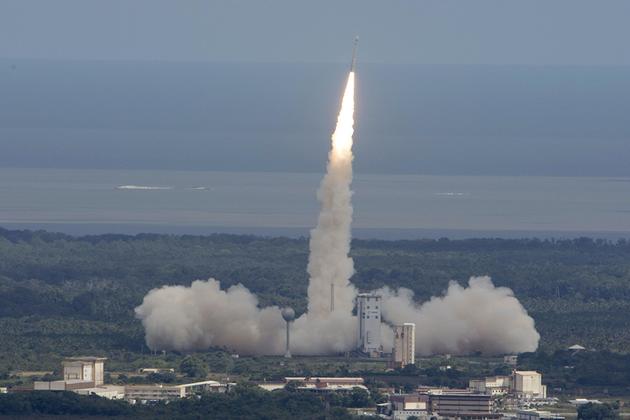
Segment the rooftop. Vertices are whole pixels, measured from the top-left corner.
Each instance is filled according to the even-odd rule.
[[[64,361],[85,361],[89,362],[100,361],[104,361],[108,359],[104,357],[99,357],[87,356],[85,357],[66,357],[65,356]]]

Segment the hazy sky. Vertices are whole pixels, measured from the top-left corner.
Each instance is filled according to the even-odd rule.
[[[358,81],[356,164],[358,171],[388,173],[575,175],[630,176],[630,118],[630,24],[630,1],[532,0],[291,1],[40,0],[1,0],[0,5],[0,167],[44,167],[198,169],[285,171],[322,171],[355,33],[360,36]]]
[[[543,64],[630,65],[630,24],[630,2],[623,0],[594,1],[590,0],[428,0],[320,0],[316,1],[282,0],[249,1],[237,0],[133,0],[1,0],[0,5],[0,57],[26,57],[31,58],[217,61],[332,61],[347,60],[349,45],[354,34],[361,35],[361,59],[367,62],[402,63],[511,64]]]

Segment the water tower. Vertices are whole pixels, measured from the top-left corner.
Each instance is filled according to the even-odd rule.
[[[283,318],[286,322],[286,351],[284,357],[287,358],[291,358],[290,347],[290,324],[295,318],[295,311],[290,307],[286,307],[282,309],[281,314]]]

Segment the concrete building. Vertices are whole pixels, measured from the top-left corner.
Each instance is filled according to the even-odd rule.
[[[143,403],[169,400],[173,400],[185,397],[185,389],[176,386],[160,384],[154,384],[152,385],[130,385],[126,386],[124,391],[125,399],[131,403]]]
[[[547,396],[547,390],[546,386],[542,384],[542,375],[535,371],[522,371],[514,370],[511,376],[495,376],[472,380],[469,381],[469,389],[475,392],[484,393],[492,396],[508,394],[511,394],[518,398],[533,399],[545,399]]]
[[[481,394],[463,390],[444,390],[439,393],[430,393],[430,411],[442,417],[451,417],[463,419],[483,419],[498,418],[502,415],[493,412],[493,405],[491,396],[486,394]]]
[[[173,373],[176,371],[172,368],[141,368],[137,370],[140,373],[150,374],[153,373]]]
[[[209,392],[227,392],[231,386],[236,384],[225,384],[210,380],[198,382],[176,385],[155,384],[149,385],[128,385],[124,387],[124,398],[131,403],[142,403],[172,400]]]
[[[71,380],[43,381],[35,381],[33,384],[33,390],[38,391],[46,390],[47,391],[74,391],[80,389],[84,389],[91,388],[95,387],[94,383],[90,381],[86,381],[78,379],[73,379]]]
[[[406,394],[390,395],[387,405],[382,404],[377,407],[378,413],[393,419],[406,419],[412,415],[425,420],[440,418],[473,419],[499,419],[502,415],[495,412],[491,396],[484,394],[474,393],[467,390],[461,390],[437,388],[421,388],[417,394]]]
[[[33,391],[47,390],[56,391],[71,391],[83,395],[95,395],[111,399],[122,399],[124,396],[124,386],[108,385],[104,385],[104,363],[107,358],[97,357],[73,357],[62,360],[63,374],[63,380],[51,381],[35,381],[33,384]]]
[[[491,377],[487,377],[483,379],[469,380],[469,389],[475,392],[488,394],[493,396],[500,395],[504,395],[510,392],[512,385],[512,376],[493,376]]]
[[[62,362],[63,370],[63,377],[65,381],[75,381],[92,382],[96,386],[101,386],[104,382],[104,362],[107,358],[95,357],[73,357],[69,358],[65,358]]]
[[[548,411],[528,410],[522,410],[517,412],[516,419],[519,420],[565,420],[565,417],[558,415],[552,413]]]
[[[285,377],[283,382],[264,382],[258,383],[258,386],[268,391],[272,391],[285,388],[288,383],[293,382],[298,384],[297,389],[300,391],[325,392],[349,392],[356,388],[368,390],[364,383],[364,379],[359,377]]]
[[[388,415],[395,420],[405,420],[413,416],[420,418],[425,418],[428,416],[430,403],[428,395],[410,394],[401,394],[399,395],[394,395],[390,396],[389,403],[388,412],[382,412],[380,413]]]
[[[381,336],[381,297],[377,295],[369,293],[362,293],[357,296],[357,313],[359,322],[357,347],[360,352],[370,355],[370,357],[378,357],[382,353]]]
[[[392,360],[394,367],[403,367],[415,364],[415,323],[405,323],[402,325],[398,325],[394,326],[394,346],[392,352]]]
[[[125,387],[116,385],[103,385],[98,387],[88,388],[79,388],[72,391],[76,393],[82,395],[94,395],[105,398],[110,399],[123,399],[125,396]]]
[[[582,405],[591,403],[594,404],[602,404],[602,402],[598,400],[593,399],[577,398],[573,400],[569,400],[570,404],[576,407],[578,407]]]
[[[542,375],[535,371],[513,371],[512,388],[513,392],[517,397],[524,398],[538,398],[542,399],[546,398],[546,386],[542,384]]]

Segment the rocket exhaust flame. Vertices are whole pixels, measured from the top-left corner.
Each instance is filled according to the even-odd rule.
[[[291,353],[302,355],[333,354],[355,349],[358,323],[352,312],[357,291],[350,281],[354,271],[353,261],[349,256],[351,239],[353,156],[355,70],[356,38],[351,67],[345,88],[328,158],[327,170],[317,194],[321,207],[317,225],[311,232],[309,262],[308,311],[293,322]],[[147,345],[154,350],[204,350],[211,346],[222,346],[247,354],[282,354],[290,351],[284,347],[288,327],[278,306],[259,308],[257,297],[240,284],[223,291],[218,280],[192,282],[191,287],[167,286],[150,291],[135,311],[145,329]],[[392,323],[416,322],[416,347],[422,355],[437,352],[464,354],[480,350],[490,354],[532,351],[537,348],[539,337],[531,318],[509,289],[495,288],[489,278],[471,278],[467,289],[452,283],[443,297],[433,298],[422,305],[417,305],[410,290],[402,288],[396,291],[384,288],[376,292],[382,296],[382,314],[385,321]],[[393,331],[383,324],[382,343],[393,343]]]

